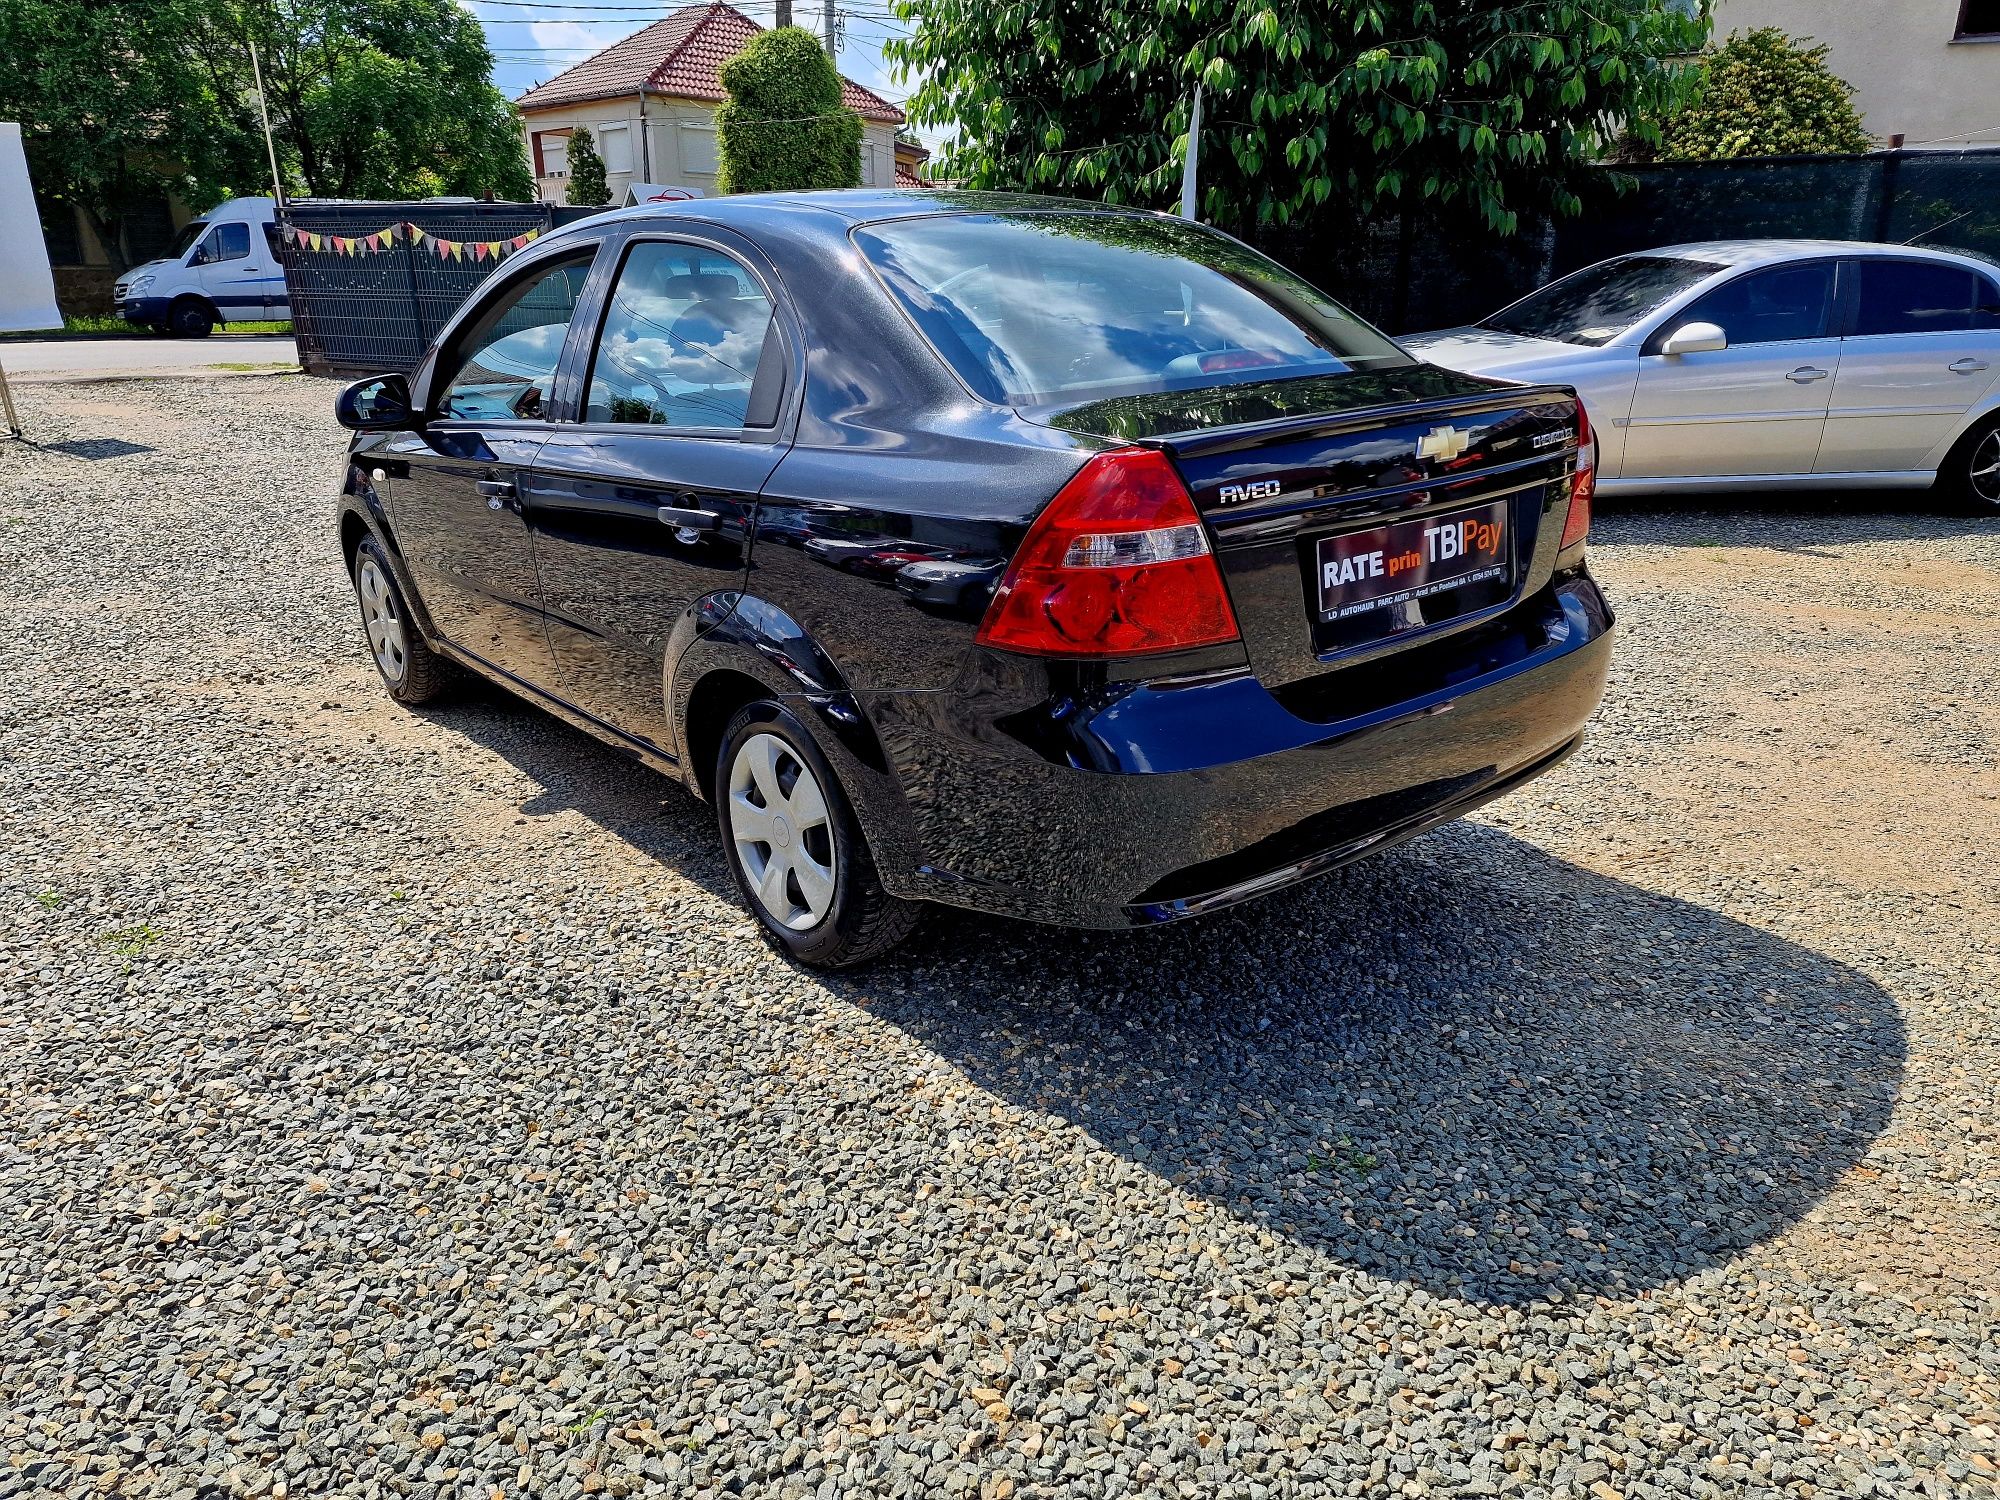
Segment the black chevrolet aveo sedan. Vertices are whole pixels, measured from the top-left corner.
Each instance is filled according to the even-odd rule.
[[[412,372],[348,387],[337,410],[355,436],[338,528],[373,658],[395,699],[420,704],[461,670],[480,674],[603,739],[711,801],[742,897],[773,941],[810,965],[855,964],[901,941],[926,901],[1087,928],[1158,924],[1280,889],[1453,818],[1548,769],[1576,746],[1605,682],[1613,616],[1584,565],[1595,447],[1574,393],[1455,374],[1419,362],[1295,275],[1227,236],[1170,217],[1025,196],[851,191],[723,198],[600,215],[545,238],[496,269]]]

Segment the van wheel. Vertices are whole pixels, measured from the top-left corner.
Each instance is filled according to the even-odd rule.
[[[1937,487],[1940,492],[1954,502],[1957,509],[1975,514],[2000,516],[2000,422],[1990,421],[1965,435],[1940,467]]]
[[[174,335],[186,338],[203,338],[209,336],[216,324],[212,309],[198,298],[186,298],[174,304],[169,315],[168,327]]]
[[[842,786],[804,725],[779,702],[763,699],[738,710],[723,735],[712,786],[725,853],[742,895],[769,942],[803,964],[824,968],[848,967],[872,960],[900,944],[915,927],[922,907],[890,895],[882,885],[870,851]]]

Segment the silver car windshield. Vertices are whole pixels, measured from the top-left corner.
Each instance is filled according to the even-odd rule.
[[[1493,331],[1597,347],[1625,331],[1668,300],[1716,274],[1722,267],[1712,262],[1663,256],[1635,255],[1606,261],[1566,276],[1480,322],[1479,327]]]

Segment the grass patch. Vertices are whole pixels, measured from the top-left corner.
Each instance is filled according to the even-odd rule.
[[[110,951],[121,957],[132,958],[140,956],[153,944],[159,940],[162,934],[148,923],[134,926],[102,934],[100,940]]]
[[[117,316],[66,316],[60,330],[61,334],[151,336],[142,326],[129,323]],[[263,335],[291,335],[294,325],[288,320],[254,320],[245,322],[230,322],[223,326],[229,333]],[[1,341],[30,341],[55,336],[57,330],[26,330],[0,336]]]
[[[1348,1135],[1343,1134],[1335,1138],[1326,1157],[1309,1152],[1307,1156],[1307,1170],[1311,1172],[1333,1171],[1346,1175],[1365,1177],[1377,1168],[1380,1162],[1374,1153],[1356,1148]]]
[[[33,898],[42,909],[49,911],[54,911],[62,905],[63,896],[52,888],[33,892]]]

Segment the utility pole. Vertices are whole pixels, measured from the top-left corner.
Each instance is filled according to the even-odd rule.
[[[1180,216],[1191,221],[1198,218],[1197,168],[1202,109],[1202,85],[1197,81],[1193,94],[1190,124],[1182,178]]]
[[[268,112],[260,64],[254,36],[247,36],[263,129],[272,177],[276,211],[283,213],[285,202]]]
[[[775,0],[775,11],[774,26],[780,28],[793,25],[791,0]]]
[[[824,16],[825,46],[829,58],[837,60],[837,23],[836,0],[824,0],[823,12]]]

